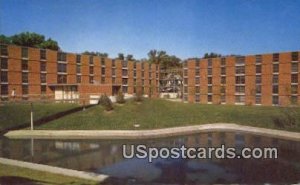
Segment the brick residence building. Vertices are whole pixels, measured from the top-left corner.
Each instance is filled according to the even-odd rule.
[[[183,65],[183,100],[187,102],[194,102],[220,104],[234,104],[257,105],[279,105],[283,106],[293,104],[300,104],[300,88],[299,83],[300,79],[299,72],[299,52],[285,52],[283,53],[278,53],[257,55],[241,56],[232,56],[207,59],[188,59]]]
[[[143,63],[137,62],[106,58],[96,56],[82,55],[35,48],[24,47],[13,45],[1,45],[0,52],[1,63],[0,74],[1,72],[0,90],[1,100],[13,99],[20,100],[39,100],[41,99],[71,101],[86,101],[90,103],[97,101],[102,93],[111,96],[115,95],[120,90],[127,96],[131,96],[138,91],[142,93],[146,96],[158,96],[159,72],[159,67],[154,64]]]

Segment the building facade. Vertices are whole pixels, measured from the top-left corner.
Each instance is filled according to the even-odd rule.
[[[299,70],[299,52],[286,52],[284,53],[278,53],[257,55],[241,56],[231,56],[218,58],[202,59],[188,59],[183,65],[183,81],[184,85],[183,90],[183,101],[188,102],[197,102],[207,104],[232,104],[255,105],[279,105],[283,106],[300,103]]]
[[[138,91],[146,96],[158,97],[159,73],[159,66],[153,64],[106,58],[95,56],[84,55],[54,51],[53,50],[24,47],[13,45],[1,45],[0,58],[1,58],[0,69],[1,80],[0,83],[0,93],[2,101],[13,99],[20,100],[37,100],[41,99],[71,101],[87,101],[89,102],[97,100],[101,94],[105,94],[109,96],[113,96],[120,90],[127,96],[131,96],[138,92]]]

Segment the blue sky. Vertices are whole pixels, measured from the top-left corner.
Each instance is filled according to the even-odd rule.
[[[111,57],[115,57],[118,53],[133,54],[135,58],[146,58],[149,50],[153,49],[164,50],[181,58],[200,57],[206,52],[215,52],[223,54],[252,54],[300,50],[300,0],[184,0],[55,0],[0,0],[0,34],[11,35],[25,31],[36,32],[57,40],[64,51],[71,52],[94,51],[107,52]]]

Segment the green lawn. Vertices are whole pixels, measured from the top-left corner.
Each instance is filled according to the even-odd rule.
[[[0,131],[6,129],[11,128],[18,125],[21,125],[27,122],[30,123],[30,111],[31,107],[29,103],[24,104],[26,103],[19,104],[21,103],[8,103],[10,104],[5,104],[0,106]],[[64,103],[66,104],[58,103],[35,103],[33,104],[34,112],[34,120],[57,113],[63,111],[74,108],[79,106],[76,104],[72,104]]]
[[[60,185],[66,184],[67,185],[86,185],[97,184],[97,182],[88,180],[71,177],[60,175],[44,172],[29,169],[7,165],[1,164],[0,162],[0,184],[47,184],[51,185],[55,184]]]
[[[42,126],[38,127],[38,129],[135,129],[133,125],[136,124],[140,124],[140,129],[149,129],[201,124],[222,122],[229,123],[234,123],[253,126],[270,128],[283,129],[293,131],[300,131],[300,108],[285,108],[275,107],[253,106],[221,105],[213,105],[191,104],[176,102],[172,102],[160,99],[156,99],[154,100],[144,100],[141,105],[131,101],[122,106],[114,105],[115,109],[111,112],[105,112],[102,106],[96,106],[84,111],[75,113],[54,121],[48,123]],[[290,115],[296,121],[296,125],[283,127],[275,126],[273,119],[275,118],[287,120],[287,115]]]

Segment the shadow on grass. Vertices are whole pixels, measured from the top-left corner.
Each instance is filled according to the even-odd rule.
[[[52,115],[43,117],[36,120],[34,120],[34,126],[39,126],[49,122],[63,117],[74,113],[77,112],[81,111],[85,109],[91,108],[92,107],[97,105],[89,105],[87,106],[83,107],[78,107],[64,111],[56,113]],[[23,129],[29,127],[30,127],[30,122],[25,122],[25,123],[1,130],[0,131],[0,135],[4,134],[9,131],[14,130]]]

